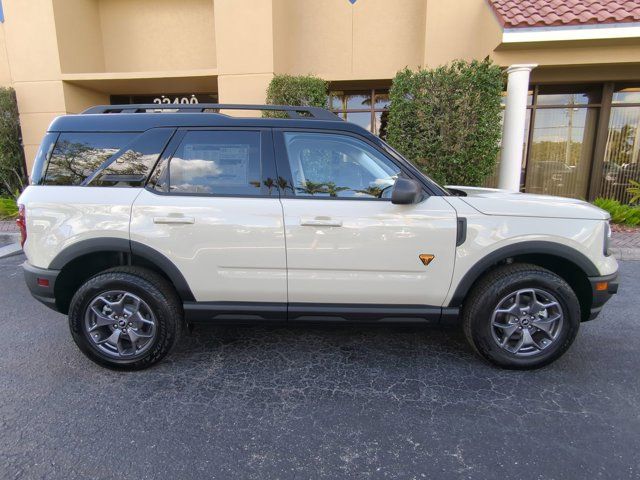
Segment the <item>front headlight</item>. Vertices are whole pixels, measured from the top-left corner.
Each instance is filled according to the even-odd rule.
[[[609,220],[605,223],[604,234],[604,241],[603,252],[605,256],[610,256],[610,254],[609,250],[612,233]]]

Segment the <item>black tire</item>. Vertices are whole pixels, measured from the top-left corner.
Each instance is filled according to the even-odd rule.
[[[581,314],[580,305],[575,293],[566,281],[549,270],[530,264],[519,264],[515,263],[495,268],[480,279],[464,303],[462,311],[462,322],[465,335],[468,341],[477,353],[492,364],[509,369],[535,369],[549,364],[564,354],[573,342],[579,329]],[[494,338],[492,323],[492,314],[501,301],[515,291],[530,288],[536,288],[550,293],[556,298],[562,309],[563,321],[557,332],[557,336],[549,346],[529,356],[519,356],[502,348]]]
[[[137,370],[146,368],[162,360],[178,340],[184,323],[181,305],[177,294],[171,285],[160,275],[147,269],[136,267],[117,267],[102,272],[92,277],[81,286],[72,298],[69,311],[69,324],[72,336],[77,346],[89,359],[102,366],[119,370]],[[110,290],[123,290],[130,292],[146,302],[156,318],[155,334],[146,350],[140,355],[133,355],[129,358],[114,358],[102,352],[88,336],[87,330],[84,326],[85,313],[91,302],[99,295]]]

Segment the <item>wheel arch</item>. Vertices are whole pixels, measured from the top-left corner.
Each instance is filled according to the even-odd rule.
[[[56,280],[54,290],[57,309],[63,313],[67,313],[71,299],[79,286],[88,278],[102,271],[115,266],[130,265],[145,267],[157,272],[170,282],[175,289],[182,302],[196,300],[185,278],[173,262],[160,252],[141,243],[120,238],[107,238],[87,239],[73,244],[60,251],[49,265],[49,269],[60,271]]]
[[[601,275],[593,262],[585,255],[571,247],[557,243],[541,241],[527,241],[506,246],[493,251],[470,268],[459,282],[449,303],[449,307],[460,307],[470,291],[479,279],[498,265],[514,262],[523,263],[530,263],[547,269],[555,273],[565,280],[572,288],[578,297],[581,307],[583,321],[588,319],[592,301],[592,292],[588,277]]]

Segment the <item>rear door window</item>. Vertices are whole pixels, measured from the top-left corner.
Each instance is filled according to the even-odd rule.
[[[174,132],[175,128],[156,128],[146,131],[137,137],[129,144],[114,155],[98,170],[84,181],[87,186],[97,186],[139,187],[144,185],[151,170]]]
[[[258,195],[269,195],[268,188],[262,182],[263,175],[261,157],[261,134],[257,131],[224,131],[200,130],[187,132],[169,163],[169,192],[177,194],[221,195],[253,196]]]
[[[50,157],[43,183],[47,185],[80,185],[107,160],[119,151],[133,139],[139,133],[109,133],[66,132],[60,134]]]

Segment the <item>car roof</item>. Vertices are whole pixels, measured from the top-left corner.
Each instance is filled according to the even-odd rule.
[[[78,114],[66,115],[55,118],[49,127],[49,132],[139,132],[158,127],[236,127],[325,129],[349,131],[361,134],[365,133],[370,135],[369,131],[355,124],[343,121],[337,118],[336,121],[308,119],[270,118],[241,118],[212,113],[112,113],[108,114]]]
[[[152,128],[167,127],[286,128],[322,129],[348,131],[369,137],[373,136],[369,131],[357,125],[346,122],[333,113],[322,108],[302,106],[261,105],[197,104],[177,105],[171,104],[139,104],[134,105],[106,105],[91,107],[81,114],[67,115],[55,118],[47,131],[54,132],[141,132]],[[289,118],[235,117],[220,113],[221,110],[256,111],[276,111]]]

